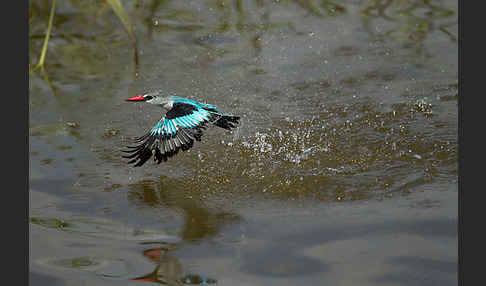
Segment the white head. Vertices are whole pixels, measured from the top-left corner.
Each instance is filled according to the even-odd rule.
[[[126,101],[139,102],[144,102],[157,105],[162,107],[168,110],[172,108],[173,101],[170,97],[170,96],[166,97],[162,96],[161,95],[159,91],[155,91],[153,92],[148,92],[141,95],[140,95],[126,99]]]

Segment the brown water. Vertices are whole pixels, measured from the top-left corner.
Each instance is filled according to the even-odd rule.
[[[133,49],[122,26],[109,7],[100,2],[58,1],[46,63],[46,74],[36,71],[29,76],[30,174],[30,285],[137,285],[150,282],[174,285],[371,285],[457,285],[457,148],[458,56],[457,1],[144,1],[124,2],[138,40],[139,60],[138,75],[133,62]],[[150,161],[140,168],[131,168],[119,153],[132,137],[142,135],[159,120],[161,110],[154,106],[127,103],[123,99],[153,89],[218,105],[224,112],[242,116],[240,128],[232,132],[214,128],[206,130],[201,143],[157,166]],[[50,5],[48,1],[30,1],[30,64],[38,62]]]

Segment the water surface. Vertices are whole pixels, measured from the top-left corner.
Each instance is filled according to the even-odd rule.
[[[134,285],[147,282],[175,285],[443,285],[457,285],[457,112],[458,88],[457,1],[139,1],[123,3],[133,23],[139,50],[139,67],[135,69],[132,46],[120,22],[107,6],[96,2],[59,1],[46,60],[46,73],[34,72],[29,76],[30,210],[30,280],[32,285]],[[150,161],[140,168],[129,167],[119,151],[134,137],[146,133],[161,117],[158,107],[127,103],[123,99],[153,89],[218,105],[224,112],[242,116],[240,127],[232,132],[214,128],[206,130],[201,143],[157,166]],[[36,1],[30,4],[30,64],[36,63],[42,46],[50,2]]]

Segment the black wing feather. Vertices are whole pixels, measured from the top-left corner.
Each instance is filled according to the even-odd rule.
[[[177,154],[179,150],[186,151],[193,147],[194,140],[200,141],[207,123],[211,122],[217,126],[229,130],[236,127],[233,123],[238,124],[240,117],[236,116],[220,114],[217,110],[204,107],[205,110],[210,112],[209,119],[201,121],[195,126],[190,127],[177,125],[177,130],[175,134],[167,134],[167,132],[153,132],[154,129],[141,136],[134,139],[135,146],[127,146],[128,150],[121,150],[129,155],[122,155],[123,158],[131,159],[128,164],[136,163],[133,165],[137,167],[141,166],[154,155],[154,161],[158,164]],[[169,120],[190,115],[198,111],[198,107],[191,104],[178,102],[173,104],[173,108],[167,112],[165,116],[161,121]]]
[[[131,146],[127,146],[128,150],[121,150],[128,155],[122,155],[123,158],[131,159],[127,164],[134,164],[135,168],[141,166],[149,160],[154,155],[154,160],[159,165],[162,161],[166,162],[171,157],[176,155],[179,151],[179,150],[186,151],[192,148],[195,140],[200,141],[202,134],[201,127],[196,128],[192,129],[185,128],[179,129],[175,135],[169,136],[165,134],[150,134],[146,136],[143,142],[135,142],[139,145]]]

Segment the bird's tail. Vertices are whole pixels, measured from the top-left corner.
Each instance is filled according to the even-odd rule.
[[[213,124],[219,127],[229,130],[230,130],[237,127],[233,124],[239,124],[240,117],[239,116],[227,115],[221,115],[218,119],[213,122]]]

